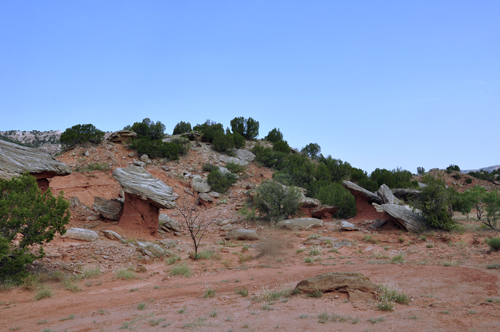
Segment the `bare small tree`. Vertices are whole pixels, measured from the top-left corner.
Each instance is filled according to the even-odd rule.
[[[188,229],[194,245],[194,252],[193,259],[196,260],[198,259],[198,249],[200,245],[201,241],[209,228],[209,226],[213,224],[219,215],[217,213],[214,217],[207,218],[206,213],[204,213],[197,208],[195,204],[191,204],[187,201],[185,196],[183,196],[182,199],[178,200],[176,208],[182,216],[184,220],[185,224]]]

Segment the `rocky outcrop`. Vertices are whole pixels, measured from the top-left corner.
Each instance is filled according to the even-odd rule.
[[[418,213],[413,211],[409,206],[404,206],[393,204],[384,204],[380,205],[376,204],[372,204],[378,212],[385,212],[390,216],[392,220],[405,229],[412,232],[419,232],[426,229],[425,219],[422,215]]]
[[[111,134],[107,139],[109,141],[117,143],[126,143],[133,139],[137,138],[137,133],[136,133],[132,131],[125,130],[121,130]]]
[[[381,198],[375,194],[363,188],[352,182],[348,181],[343,181],[343,186],[347,189],[356,197],[361,196],[363,197],[367,200],[372,203],[383,204],[383,202]]]
[[[111,230],[104,230],[102,231],[106,237],[112,240],[121,241],[119,242],[124,242],[124,240],[122,236],[121,236],[117,233]]]
[[[326,273],[300,281],[295,288],[297,290],[303,293],[310,294],[318,291],[322,293],[339,291],[340,292],[347,292],[351,296],[352,292],[356,293],[359,292],[371,294],[371,296],[375,295],[377,291],[377,286],[370,281],[367,277],[360,273],[354,272],[329,272],[331,273]]]
[[[96,196],[94,199],[94,203],[93,206],[94,210],[98,212],[103,218],[111,220],[119,220],[121,216],[123,209],[123,204],[121,201],[114,199],[110,200]]]
[[[400,201],[394,196],[392,191],[387,185],[383,184],[382,184],[379,189],[376,193],[378,197],[382,200],[384,204],[400,204]]]
[[[76,240],[87,241],[87,242],[96,241],[99,237],[99,235],[95,232],[91,230],[78,228],[71,228],[66,231],[66,233],[61,237],[63,238],[67,238]]]
[[[213,197],[206,193],[199,193],[198,196],[199,199],[201,204],[210,203],[214,202],[213,201]]]
[[[27,172],[34,176],[37,180],[39,187],[44,191],[49,187],[49,183],[47,179],[57,176],[65,176],[71,174],[71,170],[69,166],[57,160],[49,155],[34,149],[7,142],[0,140],[0,179],[9,180],[13,177],[15,177]]]
[[[181,231],[181,228],[178,222],[174,219],[165,214],[160,214],[159,219],[159,223],[161,228],[166,228],[170,231],[179,232]]]
[[[235,229],[226,234],[226,240],[236,239],[239,240],[251,240],[251,241],[255,240],[259,240],[259,237],[255,230],[239,229]]]
[[[207,181],[207,178],[202,178],[201,176],[197,175],[195,175],[191,181],[191,186],[193,190],[199,193],[206,193],[210,192],[211,188]]]
[[[113,176],[120,184],[124,190],[125,194],[125,201],[122,216],[120,219],[120,224],[121,228],[139,232],[145,232],[153,236],[157,234],[159,225],[159,208],[170,209],[175,208],[175,201],[179,196],[173,192],[173,189],[160,180],[154,177],[143,168],[135,166],[129,166],[126,168],[118,168],[113,172]]]
[[[243,149],[236,149],[235,152],[236,155],[239,159],[248,163],[250,163],[254,161],[256,156],[251,152],[247,150]]]
[[[341,221],[340,224],[342,230],[347,231],[358,231],[359,229],[353,224],[346,221]]]
[[[321,205],[321,201],[317,199],[303,196],[304,197],[300,197],[299,200],[300,207],[305,208],[315,208]]]
[[[323,223],[323,221],[318,219],[312,218],[298,218],[294,219],[289,219],[281,221],[276,224],[277,227],[285,228],[293,230],[305,230],[316,227],[322,227]]]

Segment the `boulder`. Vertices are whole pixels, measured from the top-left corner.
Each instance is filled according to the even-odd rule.
[[[123,209],[123,204],[121,201],[114,199],[110,200],[95,196],[94,201],[93,208],[105,218],[111,220],[119,220],[121,216]]]
[[[315,208],[321,205],[321,201],[317,199],[303,196],[304,197],[300,197],[299,200],[300,207],[305,208]]]
[[[298,218],[294,219],[289,219],[281,221],[276,224],[277,227],[286,228],[293,230],[306,230],[315,227],[322,227],[323,223],[323,221],[318,219],[312,218]]]
[[[198,197],[200,200],[201,201],[207,203],[212,203],[213,201],[213,199],[209,194],[205,193],[200,193],[199,192]]]
[[[178,222],[174,219],[165,214],[160,214],[159,217],[159,224],[160,228],[167,228],[169,230],[176,232],[180,232],[181,230],[181,228]]]
[[[99,235],[95,232],[91,230],[78,228],[71,228],[66,231],[66,233],[61,237],[63,238],[67,238],[77,240],[92,242],[90,241],[96,241],[99,237]]]
[[[219,158],[219,160],[225,163],[231,162],[244,166],[248,164],[249,163],[245,161],[236,157],[233,157],[221,154],[218,158]]]
[[[234,226],[230,224],[227,224],[223,226],[220,228],[224,231],[229,231],[235,228],[234,227]]]
[[[243,149],[237,149],[233,152],[235,152],[237,158],[248,163],[250,163],[254,161],[256,156],[251,152],[247,150]]]
[[[169,209],[175,208],[175,200],[179,197],[174,192],[173,188],[167,185],[162,181],[154,177],[143,168],[131,165],[126,168],[118,168],[113,171],[113,176],[121,185],[125,193],[136,197],[153,205],[158,208]]]
[[[226,240],[236,239],[237,240],[251,240],[251,241],[255,240],[259,240],[259,237],[255,230],[239,229],[235,229],[226,234]]]
[[[379,189],[376,193],[380,198],[383,202],[385,204],[400,204],[400,201],[394,196],[392,191],[387,185],[383,184],[382,184]]]
[[[413,211],[410,207],[405,205],[387,204],[377,205],[379,204],[372,204],[378,212],[384,212],[390,216],[392,220],[405,229],[412,232],[419,232],[426,229],[425,218],[419,213]]]
[[[107,139],[109,141],[117,143],[126,143],[133,139],[137,138],[137,133],[136,133],[132,131],[125,130],[121,130],[111,134]]]
[[[143,167],[143,168],[146,167],[146,163],[142,161],[136,160],[134,160],[133,163],[134,166]]]
[[[311,214],[313,218],[319,218],[319,219],[323,218],[326,214],[330,214],[328,215],[332,216],[336,213],[339,208],[335,206],[329,205],[322,205],[318,206],[312,210]]]
[[[354,272],[330,272],[300,281],[295,288],[295,289],[307,294],[313,293],[319,291],[323,293],[336,291],[352,293],[356,291],[375,295],[377,291],[377,286],[370,281],[367,277],[360,273]]]
[[[102,231],[106,237],[112,240],[118,240],[116,241],[124,242],[124,240],[122,236],[121,236],[117,233],[113,231],[109,230],[104,230]]]
[[[152,162],[148,155],[147,154],[143,154],[140,158],[141,161],[147,164],[151,164]]]
[[[342,184],[346,188],[355,196],[360,195],[364,197],[369,201],[372,203],[374,202],[378,204],[383,204],[383,202],[381,198],[375,194],[363,188],[352,182],[344,180]]]
[[[138,233],[144,231],[153,236],[157,235],[159,224],[159,208],[170,209],[175,208],[175,201],[179,196],[174,193],[173,189],[160,180],[154,177],[143,168],[131,165],[126,168],[118,168],[113,172],[113,176],[120,184],[124,190],[125,194],[125,201],[122,216],[120,219],[120,226],[125,229],[127,228]]]
[[[220,193],[216,192],[212,192],[214,191],[208,193],[208,195],[212,196],[210,197],[218,198],[220,197]]]
[[[341,225],[340,225],[342,230],[349,231],[358,231],[359,229],[353,224],[346,221],[341,221]]]
[[[207,178],[202,178],[201,176],[197,175],[193,177],[193,179],[191,181],[191,186],[193,190],[199,193],[206,193],[210,192],[210,186],[207,181]]]
[[[0,179],[9,180],[13,177],[15,177],[27,172],[34,176],[37,180],[39,187],[44,191],[49,187],[49,183],[47,179],[57,176],[65,176],[71,174],[71,170],[69,166],[57,160],[51,156],[36,149],[26,147],[12,143],[0,140]]]
[[[192,196],[194,196],[194,193],[188,189],[187,188],[183,188],[183,191],[188,194]]]
[[[225,220],[219,220],[215,223],[220,226],[221,226],[232,223],[232,220],[227,219]]]

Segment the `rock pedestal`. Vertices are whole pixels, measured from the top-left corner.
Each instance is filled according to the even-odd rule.
[[[159,208],[137,197],[127,193],[125,193],[125,202],[122,215],[119,222],[121,228],[130,231],[134,231],[143,233],[145,232],[152,236],[156,236],[158,232],[159,220]]]

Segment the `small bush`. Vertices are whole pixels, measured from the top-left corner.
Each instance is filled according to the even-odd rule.
[[[203,298],[211,298],[215,297],[216,293],[216,291],[210,288],[209,288],[205,290],[203,294]]]
[[[122,270],[118,270],[115,274],[115,277],[118,279],[128,280],[133,279],[136,277],[135,273],[129,270],[123,269]]]
[[[161,140],[153,140],[146,138],[140,138],[133,141],[129,144],[129,148],[137,151],[138,155],[146,154],[151,158],[166,158],[175,160],[179,158],[180,151],[184,151],[184,149],[181,145],[171,142],[164,142]]]
[[[487,239],[486,242],[492,251],[499,251],[500,249],[500,238],[490,238],[492,239]]]
[[[61,135],[60,140],[61,144],[67,147],[73,146],[77,144],[82,144],[88,142],[96,144],[100,143],[104,138],[104,132],[97,129],[94,125],[90,124],[86,124],[84,125],[76,125],[72,127],[65,130]]]
[[[270,131],[266,137],[263,138],[268,141],[273,143],[278,141],[282,141],[283,139],[283,135],[278,128],[274,128],[274,129]]]
[[[392,303],[383,301],[377,304],[378,309],[384,311],[393,311],[394,309],[394,307]]]
[[[237,117],[230,121],[232,133],[237,133],[249,140],[253,140],[258,137],[259,131],[259,122],[254,120],[250,116],[247,120],[243,117]]]
[[[212,190],[217,192],[222,193],[226,192],[229,188],[231,186],[235,183],[237,182],[236,177],[234,174],[230,173],[221,174],[218,168],[211,171],[208,176],[207,181],[210,185]]]
[[[245,287],[241,287],[243,288],[237,288],[235,289],[235,293],[241,295],[243,297],[247,297],[249,293],[247,288]]]
[[[213,148],[215,151],[224,152],[229,152],[233,150],[235,146],[233,137],[231,134],[217,133],[213,138],[212,142],[213,144]]]
[[[191,125],[189,122],[185,122],[181,121],[175,125],[173,132],[173,135],[176,135],[191,132],[192,130]]]
[[[189,277],[191,274],[191,269],[186,263],[182,263],[175,266],[170,270],[170,274],[173,275],[182,275],[186,277]]]
[[[194,131],[198,131],[203,133],[204,139],[205,139],[209,142],[213,142],[214,137],[218,134],[224,134],[224,129],[222,125],[222,124],[214,122],[209,119],[204,123],[200,125],[201,124],[199,124],[193,128]]]
[[[264,180],[257,189],[257,194],[255,198],[255,204],[260,213],[263,214],[272,220],[278,221],[288,217],[290,215],[294,215],[297,211],[299,207],[299,200],[301,193],[295,187],[286,187],[277,182],[270,180]]]
[[[453,177],[454,178],[457,180],[461,179],[461,177],[462,177],[460,173],[456,173],[458,174],[454,174]]]
[[[164,138],[165,126],[159,121],[155,123],[148,118],[144,118],[142,122],[136,122],[132,125],[129,125],[125,127],[124,126],[124,130],[129,130],[137,133],[137,138],[139,139],[143,138],[149,140],[160,140]]]
[[[313,291],[315,292],[309,293],[306,295],[309,297],[319,298],[323,296],[323,293],[321,291],[317,290]]]
[[[471,184],[473,182],[472,178],[468,178],[464,181],[468,184]]]
[[[36,301],[46,298],[50,298],[53,296],[53,292],[52,291],[49,287],[45,286],[42,286],[37,292],[35,296],[35,300],[38,300]]]
[[[214,170],[216,170],[220,169],[216,166],[209,163],[204,163],[202,166],[203,171],[210,172]]]
[[[245,147],[246,142],[244,137],[238,133],[234,133],[232,134],[233,136],[234,146],[236,149],[240,149]]]
[[[281,152],[287,154],[291,152],[290,147],[286,141],[281,140],[273,143],[273,151],[277,152]]]
[[[246,167],[243,165],[238,164],[233,162],[227,162],[225,166],[229,171],[236,174],[237,173],[241,173],[245,171]]]
[[[144,310],[146,308],[146,304],[144,303],[139,303],[137,307],[138,310]]]

